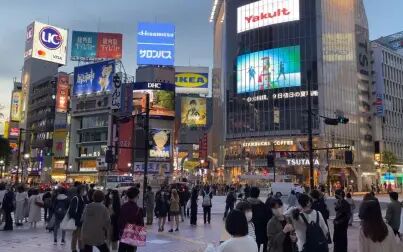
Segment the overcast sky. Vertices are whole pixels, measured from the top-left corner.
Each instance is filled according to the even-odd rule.
[[[14,1],[0,0],[0,57],[0,103],[9,107],[13,77],[20,79],[20,70],[23,64],[24,43],[26,26],[34,20],[73,30],[113,32],[123,33],[123,61],[126,71],[130,74],[135,73],[136,24],[140,21],[175,23],[176,27],[176,65],[212,66],[212,25],[208,22],[212,0],[73,0],[52,1],[48,0],[20,0]],[[403,20],[401,13],[403,6],[403,0],[365,0],[370,27],[370,37],[375,38],[403,30]],[[68,66],[60,69],[64,71],[71,72],[76,63],[68,61]]]

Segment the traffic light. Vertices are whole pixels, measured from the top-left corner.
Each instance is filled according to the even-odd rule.
[[[338,123],[343,124],[347,124],[349,121],[349,119],[345,117],[341,116],[339,116],[338,119]]]
[[[351,164],[353,164],[353,152],[349,150],[347,151],[345,151],[345,164],[353,165]]]
[[[112,150],[108,149],[110,150],[106,150],[105,155],[105,163],[112,164],[114,162],[114,158],[113,155]]]
[[[267,167],[270,168],[275,167],[275,156],[273,154],[269,154],[267,157]]]

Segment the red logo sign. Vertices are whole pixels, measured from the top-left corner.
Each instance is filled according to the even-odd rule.
[[[110,33],[99,33],[98,35],[97,48],[97,52],[96,56],[97,58],[120,59],[122,58],[122,34]]]

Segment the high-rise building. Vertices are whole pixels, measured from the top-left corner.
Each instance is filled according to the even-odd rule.
[[[323,150],[314,152],[315,184],[328,183],[335,186],[354,186],[361,190],[363,184],[371,183],[376,177],[362,176],[363,172],[372,171],[374,166],[373,155],[371,91],[371,67],[367,20],[362,0],[266,0],[254,1],[250,0],[236,1],[214,0],[211,20],[214,24],[214,39],[213,94],[215,113],[221,109],[221,114],[225,116],[226,122],[216,127],[225,126],[225,171],[226,180],[273,179],[273,171],[267,167],[267,156],[273,149],[277,152],[276,165],[277,179],[308,184],[309,179],[308,142],[307,132],[308,118],[308,92],[310,88],[312,110],[313,148],[340,147],[349,146],[354,154],[354,164],[345,164],[345,149],[330,150],[328,154]],[[326,125],[321,117],[336,118],[342,116],[349,118],[349,123],[335,126]]]
[[[403,97],[403,53],[399,53],[397,48],[391,47],[384,43],[385,37],[371,42],[371,48],[373,52],[374,68],[374,79],[375,89],[374,93],[375,115],[376,114],[374,128],[375,152],[378,157],[376,162],[381,163],[382,159],[380,155],[383,151],[388,151],[395,154],[398,162],[394,165],[397,169],[395,176],[400,185],[403,181]],[[381,176],[381,183],[387,180],[394,182],[395,178]]]

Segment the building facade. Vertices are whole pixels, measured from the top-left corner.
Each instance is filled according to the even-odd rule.
[[[386,179],[384,175],[380,176],[380,182],[382,183],[387,180],[395,181],[399,184],[402,183],[403,175],[403,116],[403,54],[394,48],[384,43],[385,38],[371,42],[371,48],[373,52],[374,68],[375,73],[374,78],[375,89],[374,96],[374,103],[376,108],[375,131],[375,145],[376,155],[385,151],[389,151],[395,154],[398,160],[395,165],[397,169],[393,179]],[[377,161],[381,162],[380,157]]]
[[[310,90],[312,111],[313,147],[318,148],[349,146],[354,153],[354,164],[346,165],[344,161],[344,150],[315,151],[314,157],[315,167],[315,184],[328,183],[335,186],[354,186],[361,189],[363,183],[370,183],[371,178],[362,178],[362,172],[373,169],[372,108],[370,103],[371,97],[371,77],[368,41],[368,26],[362,1],[337,0],[277,0],[246,1],[215,1],[211,19],[215,24],[215,42],[213,80],[213,97],[219,102],[224,97],[224,107],[222,111],[226,118],[225,131],[225,164],[227,180],[257,179],[261,175],[262,180],[272,177],[273,171],[267,167],[267,155],[275,149],[277,155],[277,175],[283,180],[307,183],[309,179],[309,162],[304,162],[307,158],[308,90]],[[325,125],[319,116],[334,117],[342,115],[350,119],[349,123],[336,126]],[[214,109],[221,105],[217,102]]]

